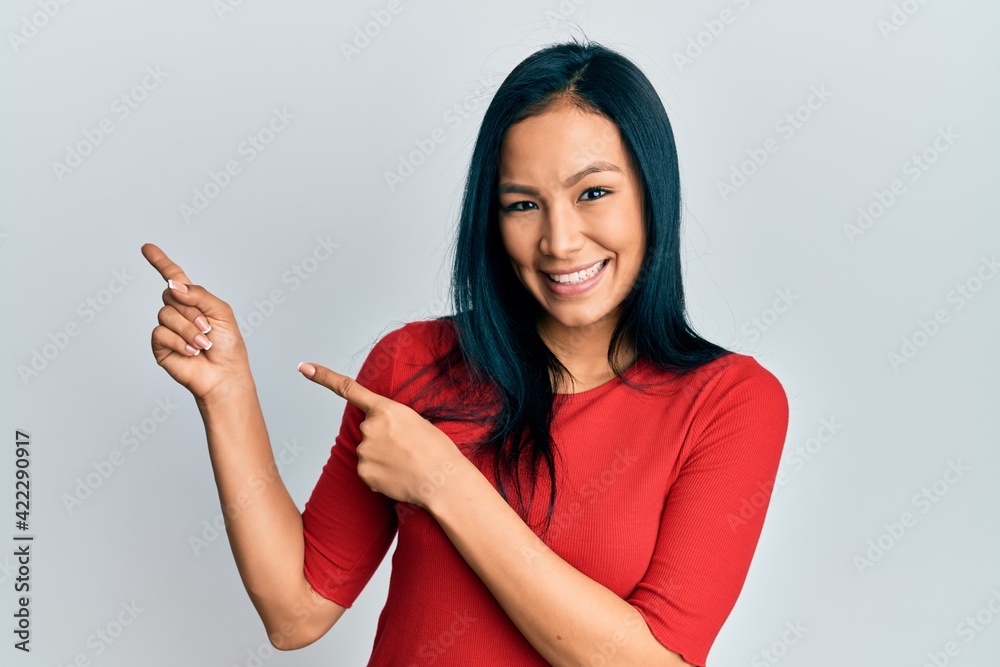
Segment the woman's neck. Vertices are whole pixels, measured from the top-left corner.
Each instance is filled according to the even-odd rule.
[[[616,377],[608,361],[608,352],[612,335],[616,322],[603,320],[583,327],[567,327],[549,322],[538,325],[538,332],[543,341],[566,368],[575,381],[565,377],[553,381],[553,391],[561,393],[575,393],[599,386]],[[627,335],[619,347],[617,359],[620,368],[628,368],[636,359],[634,348]]]

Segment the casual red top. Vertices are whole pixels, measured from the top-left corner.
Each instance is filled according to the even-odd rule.
[[[556,395],[552,434],[558,448],[556,511],[546,534],[532,517],[544,517],[548,502],[547,471],[529,515],[541,538],[560,557],[637,608],[658,641],[693,665],[705,667],[708,652],[740,594],[759,538],[786,436],[789,406],[781,383],[752,357],[731,352],[646,395],[615,378],[586,392]],[[304,574],[318,594],[349,608],[380,564],[398,531],[386,604],[379,618],[369,667],[406,667],[424,665],[548,665],[515,625],[428,512],[370,490],[357,475],[357,448],[363,411],[348,403],[328,461],[302,513],[305,541]],[[410,322],[384,335],[372,349],[355,378],[365,387],[408,406],[426,376],[397,391],[418,366],[445,352],[455,337],[449,322],[434,320]],[[468,457],[468,442],[486,433],[467,423],[435,422]],[[641,358],[624,372],[626,378],[639,382],[671,377]],[[497,486],[490,467],[484,462],[479,469]]]

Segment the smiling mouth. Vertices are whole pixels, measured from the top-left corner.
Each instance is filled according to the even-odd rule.
[[[562,285],[574,285],[582,283],[596,276],[606,265],[609,259],[605,258],[597,262],[587,269],[567,274],[551,274],[542,272],[551,282]]]

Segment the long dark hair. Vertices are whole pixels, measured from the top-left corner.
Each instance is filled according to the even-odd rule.
[[[515,67],[497,90],[483,117],[465,184],[457,237],[450,294],[453,314],[435,318],[453,328],[454,343],[448,351],[408,380],[434,368],[439,379],[428,383],[412,405],[428,421],[454,420],[493,424],[488,436],[473,444],[473,453],[490,458],[499,493],[527,523],[541,462],[545,461],[551,490],[545,524],[552,519],[555,500],[555,447],[550,432],[554,402],[551,377],[569,373],[536,332],[541,306],[514,275],[498,230],[498,176],[501,141],[512,124],[543,112],[557,98],[610,119],[618,127],[643,187],[646,248],[639,276],[623,303],[608,349],[608,362],[618,380],[633,387],[617,360],[627,336],[636,354],[660,370],[682,375],[730,352],[696,334],[686,320],[680,253],[681,198],[677,155],[672,129],[664,107],[652,84],[630,59],[598,43],[574,41],[542,47]],[[462,405],[420,405],[420,399],[450,380],[462,389]],[[524,462],[528,463],[529,501],[525,504],[521,484]],[[515,503],[511,503],[508,487],[513,487]]]

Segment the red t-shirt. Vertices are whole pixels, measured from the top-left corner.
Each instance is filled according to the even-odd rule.
[[[586,392],[555,395],[557,411],[551,429],[558,448],[556,510],[547,534],[532,520],[545,544],[566,561],[637,608],[654,636],[667,648],[700,667],[741,592],[762,529],[786,435],[789,406],[781,383],[752,357],[732,352],[646,395],[614,379]],[[387,599],[378,621],[369,667],[502,664],[523,666],[548,664],[524,637],[427,511],[371,491],[358,476],[356,451],[363,412],[347,403],[338,437],[302,515],[305,540],[304,575],[319,595],[350,608],[381,562],[398,531]],[[445,351],[455,337],[449,323],[435,320],[411,322],[384,335],[372,349],[355,378],[371,390],[410,406],[424,378],[396,391],[417,368]],[[469,457],[468,442],[486,433],[465,423],[436,422]],[[625,371],[626,378],[639,382],[672,377],[640,359]],[[536,496],[528,518],[544,516],[548,503],[547,482]],[[479,469],[497,486],[488,463],[482,463]]]

